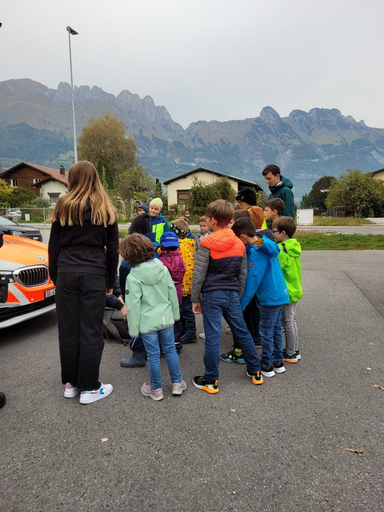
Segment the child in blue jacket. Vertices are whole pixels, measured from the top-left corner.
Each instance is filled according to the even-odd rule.
[[[272,377],[277,373],[285,372],[283,360],[282,317],[283,304],[289,303],[289,296],[281,268],[277,257],[280,251],[279,246],[266,236],[258,237],[253,223],[249,219],[241,218],[235,222],[232,228],[234,232],[242,241],[246,247],[247,255],[247,275],[245,289],[240,301],[243,311],[256,294],[260,310],[260,334],[262,347],[261,364],[261,373],[267,377]]]

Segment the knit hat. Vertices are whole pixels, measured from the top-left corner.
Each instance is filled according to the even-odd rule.
[[[264,221],[264,213],[262,208],[257,206],[253,206],[248,210],[251,219],[254,224],[256,229],[261,229],[262,226]]]
[[[136,207],[136,211],[138,211],[140,209],[144,210],[147,214],[149,213],[149,209],[147,205],[143,204],[141,204]]]
[[[189,229],[189,222],[184,218],[178,218],[173,221],[173,224],[178,228],[188,233]]]
[[[255,206],[256,204],[256,193],[254,189],[249,187],[247,187],[242,189],[237,193],[236,200],[244,202],[251,205],[251,206]]]
[[[163,207],[163,203],[161,199],[162,198],[155,198],[150,201],[150,207],[153,204],[157,206],[159,209],[161,211]]]
[[[160,243],[162,246],[166,248],[171,247],[178,247],[180,246],[177,235],[175,233],[171,232],[164,232],[161,237],[160,239]]]

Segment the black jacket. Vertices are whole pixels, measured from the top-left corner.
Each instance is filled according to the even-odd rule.
[[[49,256],[49,270],[51,279],[55,284],[58,273],[87,273],[106,276],[107,288],[111,289],[114,285],[117,271],[119,238],[118,226],[116,222],[108,227],[91,224],[91,212],[89,208],[84,213],[84,225],[76,224],[72,226],[67,225],[61,226],[58,221],[53,222],[48,246]]]

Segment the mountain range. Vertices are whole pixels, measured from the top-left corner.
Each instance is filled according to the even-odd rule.
[[[140,162],[150,174],[162,180],[169,179],[200,166],[258,182],[265,187],[261,174],[262,169],[270,162],[280,165],[283,175],[293,180],[296,199],[309,190],[314,182],[324,175],[337,176],[348,168],[373,171],[384,166],[384,129],[370,128],[362,121],[357,122],[350,116],[345,116],[337,109],[312,108],[309,112],[294,110],[286,117],[282,117],[270,106],[263,107],[259,117],[222,122],[214,121],[199,121],[191,123],[186,129],[174,121],[165,106],[156,106],[150,95],[143,98],[126,90],[115,96],[104,91],[98,87],[81,86],[75,88],[76,121],[78,133],[91,117],[97,117],[106,113],[123,118],[129,135],[133,136],[139,148]],[[56,90],[29,79],[19,79],[0,82],[0,163],[3,170],[23,160],[56,168],[63,164],[68,168],[73,158],[71,88],[68,83],[61,82]]]

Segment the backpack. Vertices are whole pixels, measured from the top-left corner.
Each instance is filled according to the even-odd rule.
[[[119,342],[127,345],[130,339],[128,331],[128,325],[120,311],[112,308],[105,308],[104,313],[102,334],[106,341]]]

